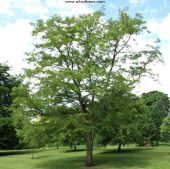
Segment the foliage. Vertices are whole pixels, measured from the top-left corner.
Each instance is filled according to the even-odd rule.
[[[168,142],[169,140],[170,142],[170,115],[169,115],[163,119],[163,122],[161,126],[161,137],[162,141]]]
[[[74,125],[70,124],[71,125],[67,126],[68,127],[62,130],[64,131],[62,136],[63,136],[62,140],[62,144],[65,145],[75,148],[74,149],[75,152],[77,150],[77,146],[80,145],[84,144],[84,132],[80,129],[75,127]]]
[[[52,112],[45,113],[42,111],[44,111],[42,103],[36,98],[38,97],[34,97],[34,94],[29,93],[27,87],[25,86],[21,86],[23,87],[13,88],[13,97],[15,97],[15,100],[13,101],[13,105],[11,108],[14,112],[12,117],[13,119],[13,123],[16,129],[17,133],[17,134],[20,138],[22,143],[26,144],[28,147],[33,148],[43,147],[48,143],[56,143],[60,140],[57,139],[59,134],[59,131],[62,125],[63,124],[61,119],[59,120],[58,116],[57,116]],[[60,113],[65,111],[63,109],[59,110],[57,109]],[[52,126],[50,125],[53,124]]]
[[[108,112],[106,120],[99,135],[100,135],[99,143],[106,145],[109,144],[118,144],[118,151],[120,151],[121,147],[121,145],[124,145],[138,142],[141,138],[141,133],[142,127],[143,127],[147,124],[146,121],[148,110],[142,99],[127,91],[120,91],[116,90],[109,95],[107,95],[107,99],[105,98],[104,100],[106,108],[101,112]],[[101,104],[104,105],[104,103]]]
[[[110,19],[106,21],[102,20],[104,14],[100,11],[85,15],[81,15],[77,17],[67,17],[63,18],[56,15],[47,20],[48,21],[39,20],[34,25],[33,35],[37,40],[34,50],[28,54],[28,62],[34,65],[33,69],[26,69],[25,74],[25,86],[23,86],[28,92],[27,96],[23,95],[24,101],[21,95],[16,103],[16,112],[26,114],[29,116],[30,120],[35,118],[40,115],[50,114],[54,114],[60,122],[63,116],[69,119],[75,119],[77,124],[76,127],[84,131],[84,136],[87,149],[87,166],[91,166],[93,163],[93,142],[96,132],[101,128],[97,127],[103,125],[101,119],[98,115],[98,109],[95,104],[102,98],[106,96],[110,89],[114,88],[117,84],[118,88],[126,80],[126,84],[130,86],[139,80],[144,75],[151,72],[150,69],[150,64],[161,59],[161,54],[156,44],[152,45],[147,45],[143,50],[135,50],[131,42],[134,40],[135,36],[146,30],[145,23],[141,15],[137,14],[133,17],[129,16],[126,11],[119,11],[119,18],[115,20]],[[57,110],[64,106],[69,107],[75,107],[79,110],[71,114],[63,112],[64,114]],[[51,125],[53,131],[53,122]]]
[[[164,118],[168,115],[170,107],[170,101],[168,95],[158,91],[153,91],[146,93],[142,94],[142,98],[145,100],[145,104],[146,104],[148,108],[150,113],[149,112],[148,117],[150,120],[150,124],[148,128],[145,132],[149,140],[150,144],[153,144],[153,141],[156,141],[158,144],[158,142],[160,139],[160,127],[162,124]]]
[[[13,128],[11,117],[12,111],[9,110],[10,105],[11,107],[12,101],[11,92],[13,87],[17,87],[19,84],[20,83],[18,79],[17,81],[17,78],[11,75],[10,76],[9,70],[10,72],[10,68],[9,66],[4,64],[0,64],[0,149],[13,149],[18,148],[19,145],[18,138],[16,135],[16,133],[14,127]]]

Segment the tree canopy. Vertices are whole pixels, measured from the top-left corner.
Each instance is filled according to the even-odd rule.
[[[160,128],[162,124],[164,118],[168,115],[170,108],[170,101],[168,95],[163,93],[164,92],[157,91],[153,91],[146,93],[142,94],[142,98],[144,99],[145,103],[148,108],[150,113],[148,114],[148,118],[150,118],[150,125],[148,128],[148,132],[144,132],[148,134],[148,138],[149,138],[151,144],[153,144],[153,140],[154,142],[155,140],[157,145],[159,143],[157,142],[161,139],[160,134]]]
[[[86,164],[89,166],[93,165],[93,143],[96,132],[100,129],[98,126],[102,125],[103,121],[98,114],[100,112],[98,104],[100,100],[106,97],[110,91],[119,89],[119,91],[125,87],[130,91],[134,83],[139,81],[142,76],[150,72],[150,65],[157,61],[161,60],[161,54],[157,45],[147,45],[141,50],[134,49],[132,41],[135,41],[135,36],[146,30],[145,22],[140,14],[136,14],[133,18],[125,11],[119,11],[119,17],[115,20],[111,19],[107,20],[103,20],[104,12],[98,11],[93,13],[76,17],[63,17],[56,15],[45,21],[39,19],[34,25],[33,36],[37,39],[34,50],[26,55],[29,63],[34,65],[32,69],[26,69],[24,76],[25,76],[24,84],[19,88],[14,90],[14,94],[18,93],[18,97],[14,100],[14,108],[16,115],[21,113],[27,116],[31,122],[31,120],[40,116],[48,117],[48,115],[54,115],[57,120],[65,123],[64,119],[75,120],[76,127],[84,131],[84,139],[86,144],[87,154]],[[60,111],[62,106],[67,107],[76,107],[76,111],[71,113]],[[52,129],[53,123],[49,123]],[[111,111],[110,113],[115,113]]]
[[[10,107],[12,103],[12,98],[11,94],[12,90],[13,87],[17,87],[19,85],[19,81],[14,76],[10,75],[9,70],[10,72],[10,68],[8,65],[4,64],[0,64],[0,149],[14,149],[18,147],[19,145],[19,140],[17,136],[13,124],[12,126],[12,121],[11,117],[12,111],[9,110]]]
[[[161,140],[167,142],[169,142],[170,140],[170,115],[167,116],[167,117],[163,119],[163,122],[161,126]]]

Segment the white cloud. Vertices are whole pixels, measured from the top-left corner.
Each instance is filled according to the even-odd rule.
[[[158,22],[159,21],[153,20],[149,21],[147,27],[148,25],[149,30],[152,32],[156,33],[162,41],[170,41],[170,12],[164,19]]]
[[[156,9],[151,9],[147,8],[144,10],[140,12],[142,13],[146,13],[152,15],[158,12],[157,11]]]
[[[87,6],[84,2],[84,4],[82,3],[67,3],[63,0],[57,0],[59,1],[53,0],[47,0],[46,3],[46,4],[48,8],[52,8],[56,10],[56,13],[61,15],[64,16],[76,15],[81,14],[86,14],[91,12],[93,11],[89,8]]]
[[[138,5],[139,4],[143,5],[148,1],[150,0],[129,0],[130,4],[134,5]]]
[[[170,90],[169,86],[170,82],[170,77],[169,79],[168,74],[170,71],[170,59],[169,55],[170,43],[170,12],[165,18],[160,21],[154,20],[150,20],[147,25],[148,29],[153,33],[154,33],[155,37],[157,37],[161,39],[160,50],[162,53],[164,60],[164,64],[158,64],[153,67],[153,70],[154,72],[159,74],[158,81],[159,79],[159,83],[147,78],[143,79],[140,85],[139,86],[138,90],[140,90],[140,94],[142,92],[147,92],[153,90],[159,90],[163,92],[168,93],[170,97]],[[147,42],[147,39],[146,40]]]
[[[12,10],[13,8],[22,10],[25,13],[31,15],[37,15],[41,17],[42,18],[44,18],[50,11],[52,9],[56,10],[56,13],[60,14],[64,16],[69,15],[74,15],[87,13],[91,12],[91,10],[88,6],[87,8],[87,4],[83,3],[66,3],[65,0],[0,0],[0,14],[3,14],[14,15],[14,13]]]
[[[129,2],[133,5],[135,5],[139,3],[139,0],[130,0]]]
[[[41,0],[0,0],[0,14],[13,15],[15,14],[13,10],[14,9],[18,10],[18,9],[23,11],[24,13],[32,15],[38,15],[42,17],[48,13],[48,9],[44,6],[43,5]]]
[[[32,15],[36,15],[43,16],[47,14],[48,13],[48,9],[47,8],[43,6],[42,1],[38,0],[22,0],[16,1],[18,0],[13,0],[13,4],[14,3],[16,7],[21,9],[28,14]]]
[[[4,27],[4,25],[0,26],[0,47],[1,45],[0,51],[1,55],[0,56],[0,63],[8,61],[9,65],[11,65],[12,66],[15,73],[21,71],[21,67],[22,68],[26,66],[26,63],[22,61],[25,59],[24,53],[28,51],[31,47],[33,42],[33,39],[31,35],[32,28],[30,24],[31,21],[26,19],[19,19],[19,18],[13,23],[7,23],[7,21]],[[13,15],[15,14],[12,9],[19,9],[26,13],[27,14],[32,15],[36,15],[42,18],[47,18],[48,16],[48,12],[52,9],[56,11],[56,13],[58,13],[62,15],[75,15],[79,14],[88,13],[92,11],[84,4],[73,4],[75,5],[65,3],[64,0],[48,0],[44,1],[40,0],[0,0],[0,14]]]
[[[108,4],[109,7],[114,9],[118,9],[118,8],[113,2],[109,2],[109,6]]]
[[[13,15],[15,14],[10,10],[11,4],[11,0],[6,1],[4,0],[0,0],[0,14]]]
[[[19,19],[14,23],[10,23],[5,26],[1,27],[0,28],[0,47],[1,45],[0,51],[1,55],[0,56],[0,63],[8,61],[9,65],[11,65],[15,71],[16,72],[18,72],[27,64],[23,62],[24,57],[24,53],[30,49],[32,43],[32,39],[31,34],[32,28],[28,20],[23,19]]]
[[[167,7],[168,3],[168,0],[163,0],[164,7]]]

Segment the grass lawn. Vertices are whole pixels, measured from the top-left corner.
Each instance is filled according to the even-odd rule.
[[[162,146],[164,145],[158,147],[145,148],[127,147],[122,149],[124,150],[120,153],[113,151],[112,147],[106,148],[96,148],[94,152],[94,160],[96,165],[90,169],[170,169],[170,145]],[[85,151],[81,151],[73,152],[66,149],[61,149],[57,150],[44,150],[38,151],[34,153],[34,157],[32,160],[32,155],[27,151],[0,151],[0,169],[82,169],[86,168],[84,164],[85,156]]]

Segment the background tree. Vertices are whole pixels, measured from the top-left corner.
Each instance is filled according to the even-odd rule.
[[[19,140],[17,136],[14,128],[12,124],[12,120],[11,117],[12,111],[9,110],[10,105],[11,107],[12,101],[11,92],[13,87],[17,87],[19,85],[19,81],[13,76],[9,74],[10,69],[8,65],[4,64],[0,64],[0,149],[12,149],[19,148]]]
[[[22,86],[13,88],[12,96],[14,97],[13,104],[11,108],[14,112],[12,116],[13,121],[13,125],[14,125],[21,142],[25,144],[28,148],[38,148],[43,147],[47,144],[54,144],[58,147],[60,146],[61,138],[59,137],[64,126],[63,121],[67,121],[68,120],[64,117],[67,116],[64,114],[69,114],[67,108],[63,107],[64,106],[57,108],[54,113],[53,107],[51,104],[49,107],[49,102],[40,100],[39,99],[40,96],[38,96],[33,93],[29,92],[27,84]],[[61,116],[57,115],[61,113]]]
[[[158,141],[160,140],[160,128],[162,124],[163,120],[168,114],[170,107],[170,101],[168,95],[158,91],[153,91],[146,93],[142,94],[142,98],[144,99],[145,103],[147,106],[149,110],[150,114],[149,113],[148,118],[150,118],[150,125],[148,129],[149,130],[144,133],[147,133],[151,144],[153,144],[153,141],[156,141],[156,145],[158,145]]]
[[[163,122],[161,126],[161,139],[162,141],[169,142],[170,140],[170,115],[169,115],[163,119]]]
[[[63,131],[63,137],[62,142],[63,144],[71,147],[72,149],[73,147],[75,152],[77,150],[77,146],[79,145],[83,145],[84,143],[84,132],[80,129],[75,127],[75,126],[71,124],[66,127],[68,128],[63,129],[64,133]]]
[[[117,90],[115,90],[111,93],[107,95],[107,98],[104,98],[103,102],[99,104],[104,105],[104,109],[100,112],[103,113],[105,112],[105,117],[103,125],[101,130],[99,134],[100,136],[99,143],[106,145],[109,144],[118,144],[118,152],[122,151],[121,150],[121,146],[124,145],[131,143],[136,143],[140,137],[141,127],[145,123],[146,123],[147,108],[143,101],[140,98],[133,94],[129,91],[121,90],[120,92],[117,88]]]
[[[67,17],[63,18],[56,15],[45,21],[39,20],[34,25],[33,35],[37,40],[34,50],[30,53],[28,53],[28,62],[34,65],[34,69],[27,69],[25,73],[25,82],[30,93],[33,98],[37,98],[36,106],[32,104],[29,100],[24,103],[28,103],[24,110],[31,110],[30,116],[37,116],[38,113],[44,114],[53,113],[59,117],[64,116],[56,111],[59,107],[64,105],[68,107],[78,107],[78,111],[72,114],[72,118],[75,118],[79,125],[78,127],[83,128],[87,153],[86,166],[93,166],[93,141],[99,126],[98,113],[98,109],[96,106],[96,102],[100,100],[103,96],[107,95],[108,91],[118,84],[124,81],[127,77],[129,79],[125,82],[131,85],[138,81],[142,75],[150,72],[149,65],[156,61],[160,60],[161,55],[156,44],[152,46],[147,46],[142,50],[134,50],[134,46],[130,45],[136,35],[142,32],[146,29],[145,24],[141,15],[137,14],[133,17],[129,16],[126,11],[120,11],[118,19],[114,20],[110,19],[106,21],[102,21],[103,13],[101,11],[86,15],[81,15],[77,17]],[[24,102],[18,102],[21,108],[23,103]]]
[[[13,88],[13,97],[15,97],[14,103],[11,109],[14,111],[13,116],[13,123],[17,132],[17,134],[20,138],[20,141],[24,144],[29,148],[38,148],[46,146],[44,145],[53,146],[57,146],[57,148],[62,145],[67,145],[75,147],[83,141],[82,132],[77,125],[76,118],[74,118],[73,114],[77,113],[77,110],[65,106],[61,106],[54,110],[51,104],[49,107],[47,102],[40,102],[34,94],[29,93],[27,86],[23,86],[19,88]],[[44,108],[45,103],[47,105]]]
[[[129,97],[128,106],[125,112],[124,113],[124,117],[122,116],[124,119],[123,123],[118,125],[117,131],[115,137],[113,137],[113,143],[118,143],[118,151],[119,153],[121,149],[121,145],[124,145],[132,143],[138,143],[139,140],[141,140],[141,135],[143,127],[149,126],[148,125],[147,116],[148,110],[146,106],[141,98],[133,94],[134,95],[130,94]]]

